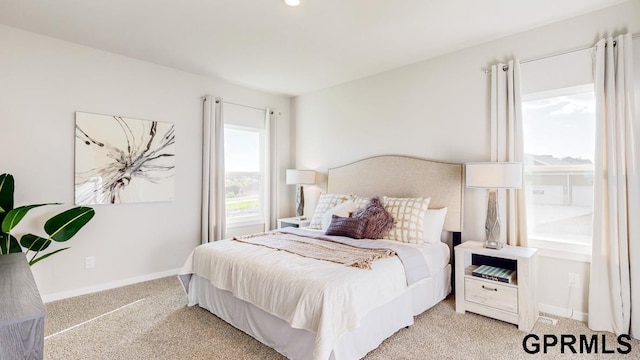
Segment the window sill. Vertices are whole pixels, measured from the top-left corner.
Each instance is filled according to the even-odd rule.
[[[250,220],[246,220],[227,222],[225,227],[230,228],[236,228],[249,226],[260,225],[264,225],[265,221],[263,220],[254,219]]]
[[[529,243],[528,246],[539,249],[539,256],[589,263],[591,262],[591,244],[574,244],[555,241],[535,239],[529,239]]]

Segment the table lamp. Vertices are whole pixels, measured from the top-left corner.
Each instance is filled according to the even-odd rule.
[[[522,185],[522,164],[514,162],[477,162],[466,164],[466,187],[471,188],[488,189],[488,205],[485,226],[486,239],[484,243],[484,248],[501,249],[504,245],[500,240],[500,217],[498,203],[498,189],[519,189]]]
[[[304,211],[304,196],[303,185],[308,184],[315,184],[315,171],[311,170],[286,169],[286,184],[291,185],[297,185],[296,198],[296,215],[300,220],[304,219],[303,215]]]

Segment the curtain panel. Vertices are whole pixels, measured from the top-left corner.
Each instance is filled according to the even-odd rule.
[[[267,148],[266,185],[265,183],[267,191],[266,196],[267,201],[265,219],[265,231],[277,228],[276,220],[278,216],[278,203],[277,190],[279,182],[278,172],[277,141],[277,131],[276,124],[277,114],[275,109],[271,108],[266,108],[266,119],[265,119],[267,143],[266,150]]]
[[[507,64],[501,63],[492,66],[491,72],[491,161],[524,163],[520,71],[520,64],[517,59],[509,61]],[[506,221],[500,221],[506,225],[506,230],[500,234],[501,241],[510,245],[527,246],[525,187],[523,182],[522,189],[512,190],[498,189],[501,208],[505,209]]]
[[[589,294],[589,327],[594,330],[613,332],[617,334],[630,334],[636,339],[640,337],[640,179],[640,162],[637,142],[640,138],[638,119],[634,117],[634,84],[631,34],[625,34],[600,40],[596,45],[594,63],[595,69],[596,117],[596,150],[594,176],[594,203],[592,257]]]
[[[226,236],[225,211],[225,179],[224,156],[224,137],[223,104],[222,99],[206,95],[203,100],[202,182],[201,232],[201,243],[206,243],[222,239]]]

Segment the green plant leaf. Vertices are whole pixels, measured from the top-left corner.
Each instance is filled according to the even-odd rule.
[[[21,237],[20,241],[20,245],[30,251],[38,252],[46,249],[53,242],[49,239],[43,238],[39,236],[32,234],[26,234]]]
[[[0,254],[18,253],[23,251],[20,245],[15,237],[7,233],[0,233]]]
[[[44,255],[37,258],[35,258],[30,261],[29,260],[29,265],[31,266],[40,261],[50,256],[62,251],[69,249],[69,247],[67,247],[65,248],[59,249],[50,253]]]
[[[33,205],[23,206],[10,210],[6,215],[2,223],[2,232],[8,233],[21,221],[28,212],[30,210],[34,208],[43,206],[48,205],[56,205],[59,203],[45,203],[43,204],[39,204]]]
[[[13,197],[14,191],[14,179],[12,175],[7,173],[0,175],[0,206],[3,210],[3,212],[0,212],[0,224],[2,223],[5,217],[7,212],[13,208],[14,201]]]
[[[0,175],[0,207],[6,211],[13,209],[14,179],[12,175],[7,173]]]
[[[82,227],[88,223],[95,214],[95,212],[92,208],[86,207],[75,207],[57,215],[48,220],[44,225],[45,231],[50,237],[51,239],[59,242],[63,242],[68,240],[76,234]]]

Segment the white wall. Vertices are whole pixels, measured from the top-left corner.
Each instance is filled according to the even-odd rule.
[[[591,45],[601,37],[622,32],[640,33],[640,2],[633,1],[618,6],[549,25],[426,61],[295,98],[292,105],[295,122],[295,150],[297,167],[314,169],[324,173],[328,168],[366,157],[381,154],[404,154],[437,160],[463,163],[490,159],[489,102],[490,77],[481,70],[494,63],[516,57],[524,60]],[[539,260],[539,302],[546,306],[542,310],[563,310],[573,307],[578,314],[587,312],[586,290],[576,291],[570,305],[567,273],[580,273],[584,287],[588,282],[588,263],[545,258]],[[482,239],[486,205],[486,200],[481,192],[469,190],[465,195],[465,204],[463,240]],[[324,190],[322,183],[314,189],[306,190],[310,197]],[[309,200],[307,214],[313,210],[314,202]],[[636,66],[636,74],[640,74],[640,66]]]
[[[282,113],[278,120],[280,180],[280,216],[290,215],[292,190],[284,182],[284,169],[290,166],[290,99],[284,96],[265,93],[230,84],[219,79],[207,78],[0,25],[0,169],[0,173],[12,173],[16,181],[16,205],[46,202],[63,202],[63,207],[32,212],[16,230],[43,234],[42,222],[56,212],[72,206],[74,197],[74,111],[81,111],[176,123],[176,186],[175,201],[169,202],[94,206],[97,216],[67,244],[72,248],[34,265],[33,271],[43,299],[53,299],[168,274],[182,266],[189,253],[200,242],[201,139],[202,107],[201,96],[211,94],[232,102],[259,107],[273,107]],[[87,270],[83,267],[86,256],[95,256],[96,268]]]

